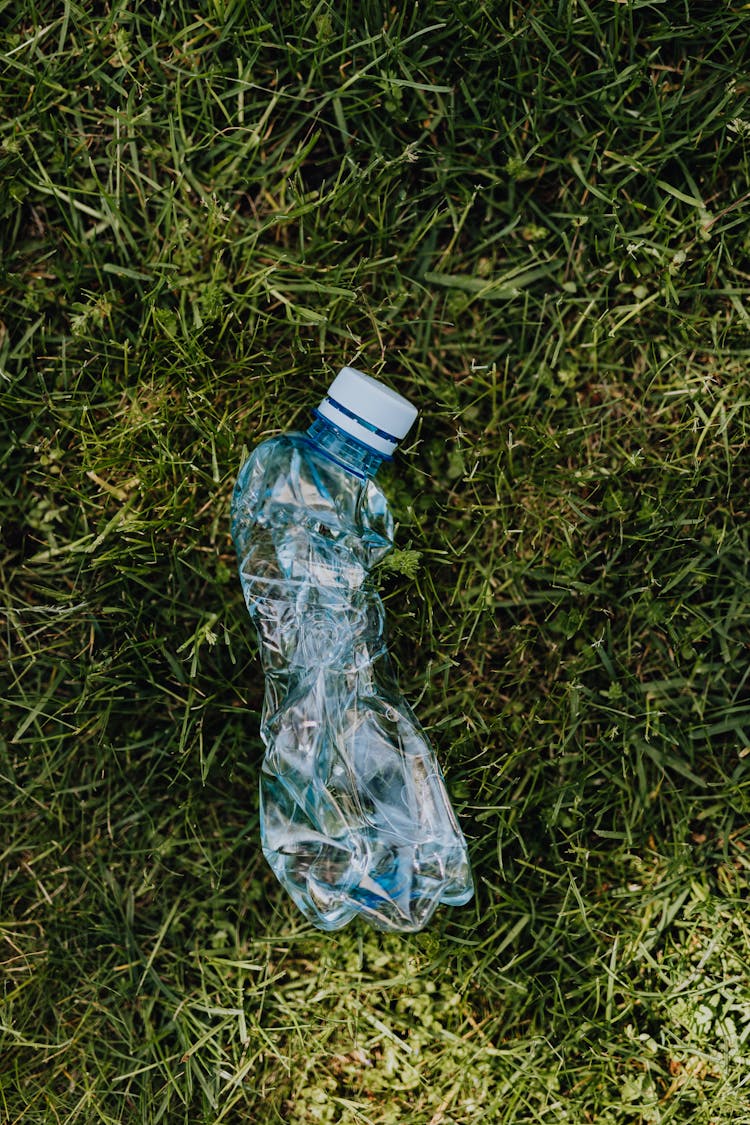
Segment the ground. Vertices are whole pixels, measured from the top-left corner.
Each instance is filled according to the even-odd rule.
[[[748,12],[723,2],[349,3],[21,3],[2,6],[0,112],[0,437],[3,613],[0,709],[0,1116],[11,1123],[217,1123],[722,1125],[750,1123],[748,886],[750,821],[748,478],[750,314]],[[470,906],[440,912],[424,934],[386,938],[360,926],[323,936],[300,919],[259,855],[257,805],[262,679],[228,536],[228,499],[244,454],[262,438],[301,425],[343,362],[384,378],[418,405],[421,419],[382,481],[396,515],[398,552],[377,573],[403,689],[432,737],[471,848],[478,893]]]

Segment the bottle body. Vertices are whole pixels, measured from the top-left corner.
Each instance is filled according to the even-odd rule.
[[[240,471],[232,502],[232,529],[247,608],[257,630],[266,684],[260,731],[266,749],[261,770],[261,842],[268,863],[301,910],[319,928],[335,931],[359,913],[379,930],[414,931],[424,926],[439,902],[458,905],[474,893],[465,842],[450,805],[441,771],[423,729],[400,693],[386,646],[383,604],[370,578],[370,570],[392,548],[393,522],[385,497],[372,478],[373,464],[358,464],[355,453],[315,423],[310,432],[285,434],[260,444]]]

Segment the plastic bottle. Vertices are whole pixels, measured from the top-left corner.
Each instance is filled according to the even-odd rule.
[[[307,432],[289,432],[260,443],[240,471],[232,500],[232,530],[247,607],[257,630],[266,684],[260,731],[265,747],[260,786],[261,846],[270,866],[306,917],[322,930],[337,930],[358,913],[379,930],[417,931],[428,921],[438,903],[460,905],[472,898],[473,886],[465,841],[450,805],[440,767],[421,726],[400,693],[384,639],[384,608],[368,573],[392,548],[393,521],[385,496],[372,479],[416,419],[417,411],[407,400],[369,376],[345,366],[332,383]]]

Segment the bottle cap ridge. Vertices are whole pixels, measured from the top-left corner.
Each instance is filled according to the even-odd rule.
[[[351,367],[345,366],[339,372],[329,387],[326,398],[319,404],[318,413],[358,440],[387,456],[393,453],[398,443],[408,432],[418,415],[418,410],[408,400],[379,381]]]

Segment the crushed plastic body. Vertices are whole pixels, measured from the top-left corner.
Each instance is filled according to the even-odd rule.
[[[384,607],[368,574],[392,547],[393,521],[384,495],[371,477],[336,459],[335,444],[312,440],[309,434],[293,432],[260,443],[240,471],[232,502],[232,529],[246,605],[258,633],[265,684],[260,733],[265,746],[260,785],[261,843],[271,868],[306,917],[322,930],[338,930],[358,914],[378,929],[407,932],[422,929],[439,903],[460,905],[472,898],[473,884],[465,841],[452,810],[439,764],[422,728],[399,690],[385,640]]]

